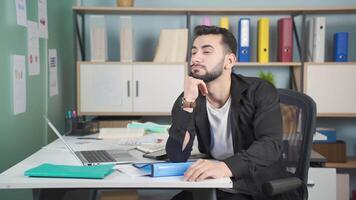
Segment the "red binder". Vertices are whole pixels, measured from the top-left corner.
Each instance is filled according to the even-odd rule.
[[[282,18],[278,20],[278,61],[281,62],[292,62],[293,58],[293,26],[292,19],[290,18]]]

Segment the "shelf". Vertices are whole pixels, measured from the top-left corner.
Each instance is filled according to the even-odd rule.
[[[305,62],[305,66],[310,65],[355,65],[356,67],[356,62],[324,62],[320,63],[319,61],[319,63],[315,62]]]
[[[278,62],[263,63],[253,62],[237,62],[235,65],[238,67],[289,67],[291,66],[296,67],[300,67],[302,63],[298,62],[284,62],[286,63]],[[182,64],[187,65],[187,62],[160,62],[140,61],[129,62],[111,61],[107,61],[103,62],[95,61],[79,61],[78,64],[151,64],[155,65],[174,64]]]
[[[308,7],[292,8],[157,8],[135,7],[73,7],[73,10],[79,14],[130,14],[149,15],[151,14],[158,15],[162,14],[167,15],[184,15],[188,14],[193,15],[234,15],[238,14],[253,15],[259,15],[268,14],[272,15],[291,14],[299,14],[303,13],[308,14],[348,14],[356,14],[356,7],[326,7],[312,8]]]
[[[169,112],[78,112],[78,116],[171,116],[171,113]]]
[[[317,113],[317,117],[356,117],[356,113]]]
[[[143,61],[139,62],[133,61],[135,62],[129,62],[111,61],[78,61],[77,64],[126,64],[130,65],[135,64],[144,64],[161,65],[169,65],[180,64],[187,65],[187,62],[151,62],[149,61],[145,62]]]
[[[237,62],[235,65],[238,67],[292,67],[300,67],[301,65],[301,63],[299,62],[271,62],[267,63],[249,62]]]
[[[356,159],[354,156],[353,158],[349,158],[347,162],[345,163],[341,163],[327,162],[325,163],[325,167],[329,168],[333,168],[350,169],[356,169]]]

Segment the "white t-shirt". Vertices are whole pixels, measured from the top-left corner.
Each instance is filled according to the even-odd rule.
[[[207,100],[207,112],[210,125],[211,137],[211,142],[210,146],[211,150],[211,154],[215,159],[220,160],[225,159],[234,155],[233,145],[232,140],[231,125],[229,117],[229,113],[231,102],[231,95],[224,105],[220,108],[214,108]]]

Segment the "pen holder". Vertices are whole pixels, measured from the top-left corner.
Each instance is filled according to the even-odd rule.
[[[73,135],[80,136],[92,134],[100,132],[99,131],[99,123],[96,121],[85,121],[79,120],[76,118],[74,119],[66,119],[66,127],[68,127],[68,129],[69,135]]]

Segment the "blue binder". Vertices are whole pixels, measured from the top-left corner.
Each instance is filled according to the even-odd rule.
[[[238,61],[241,62],[250,62],[250,18],[241,18],[240,20],[239,18],[238,29]]]
[[[334,34],[334,61],[337,62],[347,62],[348,60],[348,39],[349,33],[347,32],[339,32]]]
[[[185,172],[190,166],[194,162],[183,162],[179,163],[165,162],[162,162],[158,163],[137,163],[133,164],[133,166],[145,172],[148,176],[157,177],[176,176],[180,176],[184,175]]]

